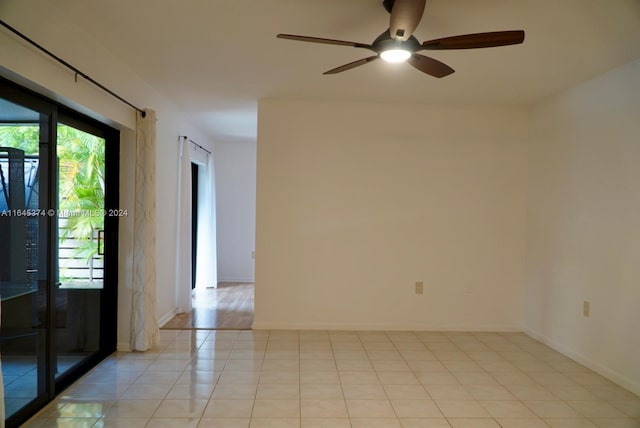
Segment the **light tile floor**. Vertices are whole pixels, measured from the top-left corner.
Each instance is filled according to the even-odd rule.
[[[102,427],[323,428],[472,428],[533,428],[640,427],[640,398],[606,379],[523,334],[494,333],[259,331],[212,331],[162,330],[160,346],[148,353],[116,353],[62,394],[28,423],[28,427]]]
[[[37,370],[38,359],[36,355],[10,355],[4,354],[2,357],[2,367],[5,409],[5,416],[9,417],[33,400],[38,394],[38,368]],[[58,356],[57,363],[58,373],[63,373],[83,359],[82,357],[74,356]]]

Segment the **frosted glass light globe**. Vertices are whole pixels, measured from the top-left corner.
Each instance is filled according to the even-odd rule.
[[[407,60],[411,57],[412,53],[410,51],[402,49],[391,49],[381,52],[380,56],[384,61],[392,63],[398,63],[403,62]]]

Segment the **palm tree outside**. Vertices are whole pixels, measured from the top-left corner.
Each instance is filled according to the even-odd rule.
[[[59,240],[60,247],[71,249],[72,258],[83,259],[87,264],[98,257],[97,233],[104,228],[104,218],[102,214],[104,206],[105,140],[67,125],[59,124],[57,130]],[[23,150],[26,157],[33,157],[39,153],[39,127],[35,125],[16,124],[18,125],[0,125],[0,147],[10,147]],[[63,271],[61,276],[66,276]]]

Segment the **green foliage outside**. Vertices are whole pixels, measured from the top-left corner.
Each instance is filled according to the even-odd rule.
[[[77,213],[100,212],[104,207],[104,199],[105,143],[103,139],[65,125],[59,124],[57,131],[57,152],[59,168],[59,209]],[[97,254],[97,246],[94,240],[96,231],[104,228],[104,219],[102,215],[75,215],[68,218],[66,228],[60,230],[60,242],[72,238],[83,243],[75,250],[76,257],[81,257],[88,261]],[[9,126],[0,126],[0,146],[18,148],[25,151],[25,155],[37,155],[39,151],[39,126],[27,125],[11,125]]]
[[[104,207],[104,198],[105,144],[104,140],[89,134],[64,125],[58,125],[58,132],[59,186],[59,209],[75,212],[93,213],[101,212]],[[89,260],[97,253],[97,244],[90,239],[95,236],[93,232],[104,228],[104,217],[100,215],[82,215],[69,217],[66,228],[62,230],[61,239],[72,237],[83,242],[82,246],[77,249],[77,255]]]

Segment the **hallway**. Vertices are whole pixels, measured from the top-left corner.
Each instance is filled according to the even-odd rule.
[[[182,329],[228,329],[241,330],[250,329],[253,322],[254,306],[254,283],[231,283],[220,282],[217,288],[209,288],[197,291],[193,299],[193,310],[191,314],[178,314],[160,328],[167,330]]]

